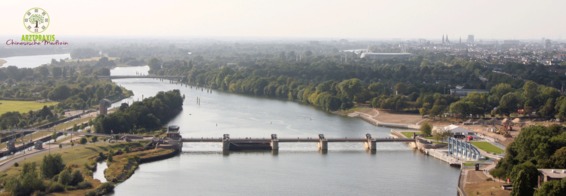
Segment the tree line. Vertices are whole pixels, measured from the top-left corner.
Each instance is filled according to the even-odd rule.
[[[50,66],[41,66],[34,69],[11,66],[0,68],[0,99],[25,100],[51,100],[59,102],[55,107],[45,107],[39,112],[30,111],[27,113],[9,112],[0,116],[0,129],[19,127],[23,128],[45,121],[56,121],[64,109],[86,109],[97,105],[101,99],[108,99],[115,100],[130,96],[132,92],[114,84],[110,81],[97,79],[96,76],[105,73],[109,74],[109,64],[101,65],[99,64],[105,60],[93,62],[59,62],[54,60]]]
[[[566,168],[566,128],[562,126],[554,125],[549,127],[541,126],[530,126],[522,129],[519,135],[510,146],[507,147],[505,157],[498,162],[496,168],[491,171],[491,174],[500,178],[509,178],[513,184],[513,190],[512,195],[533,195],[537,186],[539,173],[537,168],[551,168],[561,169]],[[537,191],[536,195],[563,195],[566,191],[566,179],[561,182],[544,183],[542,188]],[[550,194],[558,192],[563,194]]]
[[[566,107],[564,96],[555,88],[532,81],[492,71],[491,67],[475,62],[458,60],[456,65],[420,65],[418,59],[399,61],[380,61],[360,60],[347,63],[341,63],[317,56],[313,56],[303,61],[287,61],[263,59],[256,61],[238,61],[232,64],[220,65],[213,59],[196,59],[188,61],[173,60],[167,61],[151,58],[148,62],[152,74],[177,75],[186,76],[186,83],[236,93],[292,100],[312,105],[328,111],[352,108],[356,104],[364,104],[399,112],[412,112],[424,115],[439,116],[449,113],[462,117],[482,117],[486,115],[506,115],[519,112],[537,117],[565,119]],[[489,92],[485,94],[472,93],[462,98],[449,94],[449,90],[457,86],[474,89],[484,89]]]
[[[173,118],[182,110],[183,100],[179,90],[174,90],[170,91],[157,93],[157,96],[146,98],[142,101],[134,102],[131,106],[126,103],[123,103],[118,110],[111,114],[98,116],[94,121],[94,127],[97,133],[115,134],[120,133],[143,132],[159,128]]]

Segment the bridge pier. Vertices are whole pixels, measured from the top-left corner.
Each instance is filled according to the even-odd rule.
[[[377,143],[375,139],[372,138],[371,134],[367,133],[366,136],[367,141],[365,143],[366,150],[368,150],[371,154],[375,154],[376,152],[376,143]]]
[[[228,155],[230,150],[230,139],[229,134],[225,134],[223,135],[222,146],[222,152],[224,155]]]
[[[324,136],[323,134],[319,134],[319,137],[318,148],[321,153],[326,154],[328,150],[328,141]]]
[[[278,147],[279,141],[276,134],[272,134],[271,136],[271,140],[270,145],[272,149],[273,154],[277,154],[278,153],[279,145]]]

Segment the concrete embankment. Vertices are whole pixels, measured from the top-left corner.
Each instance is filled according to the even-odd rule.
[[[451,165],[451,166],[455,166],[460,167],[462,162],[459,159],[455,158],[448,154],[448,150],[445,148],[446,144],[434,144],[429,142],[424,139],[420,138],[417,138],[416,142],[414,144],[410,144],[411,147],[417,149],[427,155],[434,157],[447,163]],[[393,131],[392,129],[391,133],[393,136],[402,138],[406,138],[407,137],[398,131]]]

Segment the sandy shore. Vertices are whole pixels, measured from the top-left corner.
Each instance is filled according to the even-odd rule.
[[[3,59],[0,59],[0,67],[6,63],[8,62]]]
[[[379,125],[388,126],[384,124],[389,124],[407,126],[418,129],[419,125],[423,122],[428,122],[436,128],[443,127],[454,123],[447,120],[436,120],[428,119],[416,114],[403,114],[393,113],[386,111],[373,108],[365,107],[360,107],[362,108],[357,108],[353,111],[346,114],[347,116],[352,117],[358,117],[363,119],[374,125]],[[509,133],[513,136],[511,138],[507,138],[502,135],[488,131],[494,126],[476,125],[465,125],[457,124],[457,125],[467,129],[489,137],[494,138],[498,142],[505,146],[509,145],[520,132],[521,126],[513,126],[513,131]],[[535,123],[529,122],[525,122],[525,126]],[[496,126],[497,129],[501,126]]]
[[[359,117],[373,124],[392,124],[405,125],[413,127],[429,119],[423,119],[420,115],[410,114],[403,114],[391,113],[387,111],[375,109],[376,108],[357,108],[356,111],[351,112],[347,114],[350,117]]]

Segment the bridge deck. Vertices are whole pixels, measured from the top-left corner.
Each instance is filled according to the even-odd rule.
[[[116,75],[112,76],[97,76],[98,78],[103,79],[128,79],[139,78],[162,79],[181,79],[185,77],[181,76],[168,76],[150,75]]]
[[[247,143],[267,143],[271,142],[271,139],[265,138],[230,138],[230,142]],[[285,142],[292,143],[290,142],[305,143],[311,142],[315,143],[321,141],[317,138],[277,138],[280,143]],[[183,138],[181,142],[221,142],[224,140],[221,138]],[[329,142],[366,142],[369,141],[365,138],[327,138],[326,140]],[[377,142],[414,142],[414,139],[402,138],[372,138]]]

